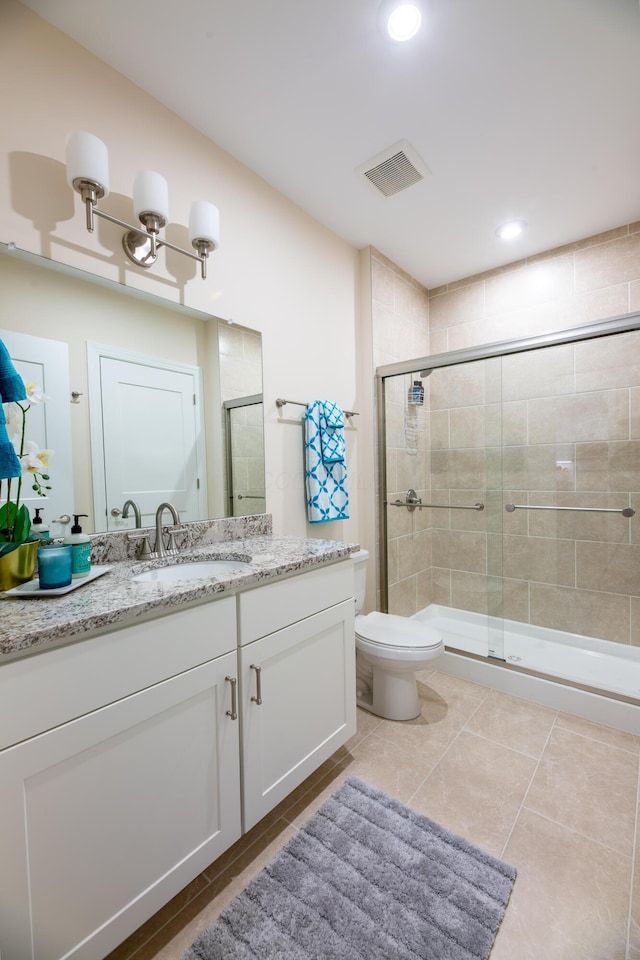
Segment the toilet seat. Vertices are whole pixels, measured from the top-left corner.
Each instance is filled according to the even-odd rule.
[[[443,646],[441,636],[431,627],[417,620],[375,611],[365,616],[357,616],[355,622],[357,645],[363,651],[385,659],[409,660],[419,658],[421,653],[430,652]]]

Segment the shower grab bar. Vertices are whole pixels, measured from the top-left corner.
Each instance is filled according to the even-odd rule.
[[[406,501],[398,500],[385,502],[388,506],[406,507],[411,510],[416,508],[431,508],[454,509],[470,510],[483,511],[485,506],[483,502],[478,502],[473,505],[434,504],[422,503],[421,499],[414,501],[410,500]]]
[[[575,507],[546,505],[522,505],[509,503],[504,506],[506,511],[512,513],[517,509],[536,510],[552,510],[578,512],[590,512],[613,513],[621,514],[624,518],[630,518],[635,515],[635,511],[632,507],[618,508],[601,508]]]

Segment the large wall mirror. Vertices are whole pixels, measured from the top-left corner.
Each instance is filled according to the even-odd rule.
[[[126,529],[136,524],[134,510],[122,511],[127,499],[137,502],[142,527],[152,525],[157,505],[164,500],[175,502],[183,522],[265,512],[265,492],[261,333],[154,297],[0,244],[0,333],[23,376],[36,380],[47,396],[42,408],[28,412],[28,421],[38,443],[54,449],[50,460],[51,494],[45,499],[26,496],[31,512],[40,505],[48,522],[65,513],[87,514],[86,532]]]

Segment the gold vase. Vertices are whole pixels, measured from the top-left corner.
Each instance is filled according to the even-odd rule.
[[[0,591],[6,591],[33,578],[36,564],[38,541],[34,541],[22,544],[14,550],[0,557]]]

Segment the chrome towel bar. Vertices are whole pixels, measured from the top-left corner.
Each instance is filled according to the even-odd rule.
[[[505,510],[510,513],[514,512],[516,509],[537,510],[548,510],[581,512],[617,513],[626,518],[630,518],[635,515],[635,511],[632,507],[617,508],[579,507],[558,506],[550,505],[522,505],[509,503],[505,505]]]
[[[304,402],[294,401],[289,400],[281,398],[277,398],[275,402],[277,407],[280,408],[288,404],[291,404],[301,406],[308,408],[309,404]],[[344,415],[349,418],[360,415],[359,412],[343,410]]]

